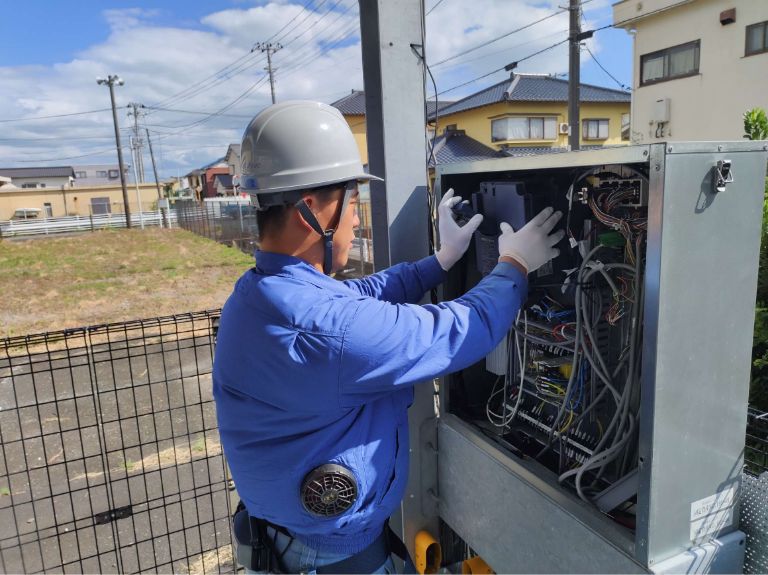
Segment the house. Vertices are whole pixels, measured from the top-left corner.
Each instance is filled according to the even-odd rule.
[[[502,156],[500,152],[466,135],[465,131],[457,129],[453,126],[445,127],[443,134],[435,138],[429,160],[429,167],[434,168],[436,164],[444,164],[458,162],[474,161]]]
[[[633,63],[632,141],[645,143],[669,140],[738,140],[744,137],[742,113],[757,106],[768,110],[768,3],[764,0],[623,0],[613,5],[614,26],[621,27],[634,36]]]
[[[229,167],[226,162],[224,157],[222,157],[201,168],[201,188],[202,186],[201,198],[212,197],[216,197],[216,190],[214,181],[214,177],[218,174],[229,174]]]
[[[441,109],[428,118],[433,125],[450,127],[464,132],[467,136],[494,150],[503,151],[508,155],[526,154],[568,149],[568,81],[547,75],[512,73],[509,78]],[[630,95],[623,91],[589,85],[580,84],[580,98],[581,144],[585,147],[629,144]]]
[[[214,176],[213,185],[217,196],[234,196],[235,194],[233,183],[233,176],[229,174],[215,174]]]
[[[119,167],[116,163],[111,165],[85,165],[73,166],[75,178],[74,186],[81,187],[98,186],[120,184],[120,176]],[[129,167],[124,166],[124,171],[126,183],[133,182]]]
[[[182,189],[190,189],[194,191],[195,199],[199,201],[203,198],[201,196],[203,188],[202,179],[204,171],[200,169],[194,169],[183,177],[180,185]]]
[[[225,155],[224,160],[229,167],[230,171],[230,174],[239,178],[242,174],[240,159],[241,144],[230,144]]]
[[[20,211],[40,217],[88,216],[92,214],[124,213],[122,190],[119,180],[110,184],[82,187],[76,186],[75,170],[71,167],[43,168],[14,168],[0,169],[0,220],[10,220]],[[128,193],[131,211],[138,211],[139,197],[143,211],[155,209],[157,196],[155,183],[145,183],[137,185],[133,183]]]
[[[363,164],[367,167],[368,161],[365,97],[365,92],[361,90],[355,90],[353,89],[350,94],[330,104],[340,111],[349,125],[357,143]],[[428,101],[428,114],[434,113],[435,108],[439,109],[453,102],[440,102]],[[431,132],[428,137],[432,137],[435,133]]]
[[[48,188],[59,189],[63,187],[69,188],[73,186],[75,181],[75,174],[72,166],[60,166],[56,167],[0,168],[0,176],[4,176],[10,178],[13,185],[22,189],[44,189]]]

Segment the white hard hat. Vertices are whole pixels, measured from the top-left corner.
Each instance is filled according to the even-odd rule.
[[[252,195],[255,203],[262,208],[278,204],[293,203],[295,194],[289,193],[355,180],[382,180],[364,171],[356,143],[349,126],[337,109],[324,103],[309,101],[286,101],[266,108],[251,121],[244,133],[241,149],[241,165],[242,169],[241,190]]]

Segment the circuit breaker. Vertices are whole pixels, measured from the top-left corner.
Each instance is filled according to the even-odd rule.
[[[560,227],[566,231],[555,260],[529,275],[528,296],[508,334],[485,359],[442,380],[438,465],[439,510],[445,525],[500,572],[605,572],[684,571],[732,572],[741,568],[744,538],[738,530],[738,499],[743,454],[764,180],[768,155],[763,143],[670,143],[439,166],[436,183],[439,194],[450,188],[468,201],[456,211],[459,222],[481,212],[485,217],[464,260],[452,269],[441,296],[450,300],[476,285],[497,264],[498,223],[507,222],[517,229],[546,206],[564,212]]]

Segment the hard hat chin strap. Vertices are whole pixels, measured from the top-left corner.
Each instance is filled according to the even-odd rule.
[[[323,265],[323,271],[326,275],[330,275],[332,271],[333,259],[333,240],[336,229],[332,228],[324,230],[320,225],[315,215],[310,209],[306,201],[302,198],[295,203],[294,205],[308,225],[317,233],[321,236],[324,250]],[[354,187],[347,187],[344,191],[341,207],[337,220],[336,228],[341,224],[341,220],[346,211],[350,199],[355,191]]]

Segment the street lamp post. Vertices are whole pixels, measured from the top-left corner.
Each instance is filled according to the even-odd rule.
[[[118,75],[108,75],[106,79],[102,78],[97,78],[97,84],[102,85],[108,85],[110,93],[114,127],[122,191],[127,228],[132,228],[126,183],[119,128],[114,95],[114,84],[121,86],[125,83]]]

